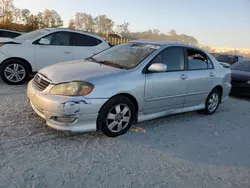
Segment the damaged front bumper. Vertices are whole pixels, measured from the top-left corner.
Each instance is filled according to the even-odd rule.
[[[52,86],[50,86],[42,92],[38,91],[32,84],[33,80],[31,80],[28,85],[27,92],[27,96],[31,105],[33,109],[38,115],[46,120],[46,124],[51,127],[55,129],[76,132],[89,132],[96,131],[96,122],[98,115],[100,109],[107,100],[108,99],[87,99],[82,96],[73,97],[65,96],[52,95],[48,92]]]

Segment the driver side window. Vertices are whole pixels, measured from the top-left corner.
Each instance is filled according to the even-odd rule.
[[[179,47],[170,47],[168,48],[167,48],[162,51],[152,60],[152,64],[157,63],[161,63],[167,65],[167,71],[179,71],[184,70],[184,63],[185,65],[184,56],[184,52],[183,48]]]

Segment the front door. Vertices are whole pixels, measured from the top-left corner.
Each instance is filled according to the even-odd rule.
[[[56,32],[42,38],[47,38],[50,42],[50,44],[46,45],[39,44],[39,40],[34,44],[35,46],[35,51],[36,63],[37,71],[38,71],[44,67],[51,65],[56,63],[69,61],[72,60],[72,50],[70,46],[70,33],[68,32]]]
[[[181,108],[183,107],[186,94],[187,84],[186,80],[184,67],[185,63],[184,58],[184,52],[183,48],[177,47],[169,47],[160,52],[152,61],[150,64],[157,63],[163,63],[167,65],[167,71],[159,73],[154,72],[150,72],[146,73],[145,93],[144,114],[148,114],[166,111],[168,110]]]
[[[200,105],[201,103],[205,101],[208,95],[211,91],[213,87],[214,83],[215,72],[211,60],[202,52],[198,50],[190,48],[187,48],[187,70],[188,68],[187,74],[188,78],[187,79],[187,94],[184,107],[188,107]]]

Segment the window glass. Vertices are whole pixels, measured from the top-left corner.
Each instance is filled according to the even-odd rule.
[[[200,51],[193,49],[187,49],[188,61],[188,69],[191,70],[208,69],[214,68],[213,67],[212,63],[205,54]]]
[[[0,37],[4,37],[4,31],[0,31]]]
[[[184,69],[184,53],[182,48],[179,48],[171,47],[166,49],[165,49],[158,54],[152,61],[152,63],[162,63],[167,65],[167,71],[179,71]]]
[[[131,69],[135,67],[140,64],[143,60],[160,47],[159,45],[140,43],[135,43],[129,42],[131,43],[123,43],[103,51],[89,58],[89,60],[95,61],[99,63],[104,64],[108,66],[112,66],[114,67],[127,69]]]
[[[238,61],[238,58],[236,56],[230,55],[223,55],[219,54],[215,56],[216,60],[220,62],[224,62],[227,63],[232,64]]]
[[[45,37],[42,37],[50,41],[50,45],[65,46],[70,46],[70,33],[68,32],[55,32],[57,33],[52,33],[52,34]]]
[[[75,46],[95,46],[99,45],[102,41],[98,39],[97,38],[82,34],[74,33],[72,33],[72,45]]]
[[[3,37],[10,38],[14,38],[21,35],[21,34],[18,33],[5,31],[3,35]]]
[[[245,71],[250,72],[250,61],[239,61],[241,62],[237,62],[230,66],[232,67],[229,67],[233,70]]]

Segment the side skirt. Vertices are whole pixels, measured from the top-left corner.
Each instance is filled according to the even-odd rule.
[[[170,115],[179,114],[187,112],[195,111],[205,109],[205,104],[203,103],[197,106],[188,107],[184,108],[176,109],[160,112],[159,112],[152,114],[147,115],[141,114],[138,115],[138,122],[141,122],[154,119]]]

